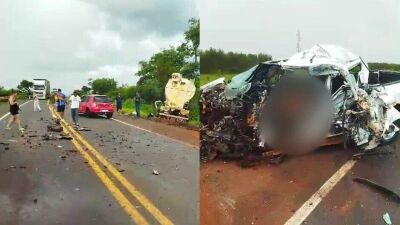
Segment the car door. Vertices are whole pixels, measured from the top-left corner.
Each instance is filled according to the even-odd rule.
[[[90,96],[83,96],[80,103],[79,107],[79,111],[80,113],[84,113],[86,110],[87,104],[89,97]]]

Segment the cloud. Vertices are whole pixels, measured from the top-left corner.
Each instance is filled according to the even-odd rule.
[[[87,78],[104,75],[117,77],[119,83],[135,84],[137,80],[133,73],[137,71],[138,62],[147,59],[154,53],[171,45],[177,45],[183,38],[183,33],[187,28],[190,17],[198,17],[197,6],[194,1],[174,0],[170,1],[158,0],[141,1],[65,0],[37,0],[33,1],[13,0],[2,0],[0,4],[0,75],[5,78],[0,81],[0,85],[11,88],[16,86],[23,79],[31,80],[38,77],[44,77],[50,80],[52,87],[60,87],[67,92],[80,87],[87,83]]]
[[[400,4],[399,0],[380,1],[376,0],[355,0],[351,1],[341,0],[332,1],[328,0],[294,0],[255,0],[251,1],[243,0],[232,1],[228,0],[202,0],[200,4],[201,32],[201,48],[206,49],[210,47],[249,53],[257,53],[261,52],[270,54],[275,58],[284,58],[293,54],[296,50],[296,38],[297,30],[300,29],[301,35],[301,45],[304,50],[318,43],[325,44],[338,44],[363,57],[368,61],[382,61],[400,63]]]

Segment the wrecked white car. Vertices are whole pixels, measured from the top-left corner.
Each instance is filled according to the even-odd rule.
[[[260,126],[259,122],[262,105],[266,103],[269,95],[274,87],[280,80],[282,76],[305,73],[322,81],[331,95],[334,110],[333,121],[328,136],[343,135],[345,144],[355,146],[359,149],[372,149],[381,144],[389,143],[395,139],[399,130],[396,121],[400,119],[400,113],[396,107],[400,104],[400,73],[389,71],[370,71],[367,64],[360,57],[341,47],[332,45],[317,45],[308,50],[300,52],[287,59],[262,63],[236,76],[227,84],[221,79],[212,82],[201,87],[201,100],[202,106],[201,149],[202,155],[211,158],[219,156],[238,158],[243,157],[247,152],[265,151],[264,146],[268,146],[261,137]]]

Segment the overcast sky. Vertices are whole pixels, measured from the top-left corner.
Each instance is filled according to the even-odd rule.
[[[201,0],[200,7],[201,29],[201,49],[218,48],[230,51],[238,51],[248,53],[269,53],[276,59],[289,57],[296,51],[297,29],[301,32],[301,49],[307,49],[316,44],[335,44],[340,45],[361,56],[365,61],[400,63],[400,0],[285,0]]]
[[[190,18],[199,16],[197,0],[121,0],[117,1],[87,0],[0,0],[0,85],[9,88],[15,87],[22,79],[45,78],[50,80],[52,88],[63,88],[67,93],[75,89],[80,89],[82,85],[86,84],[88,79],[109,76],[113,77],[121,84],[135,84],[138,78],[133,75],[138,69],[138,61],[146,60],[154,53],[171,45],[178,45],[183,39],[183,32],[187,29]]]

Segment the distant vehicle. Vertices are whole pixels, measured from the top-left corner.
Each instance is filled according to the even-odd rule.
[[[82,114],[89,116],[100,115],[104,115],[108,118],[112,118],[114,110],[114,106],[111,99],[108,96],[104,95],[86,95],[82,97],[82,100],[79,107],[79,113]]]
[[[38,99],[48,99],[50,96],[50,82],[46,79],[33,79],[33,93],[37,95],[38,97]]]

